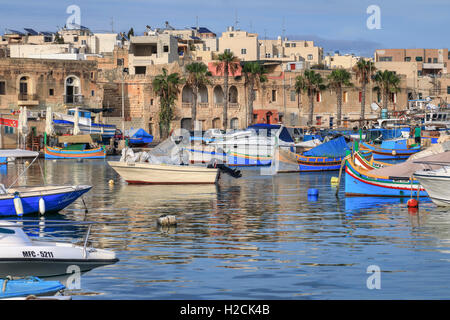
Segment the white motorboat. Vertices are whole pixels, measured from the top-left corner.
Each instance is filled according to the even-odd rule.
[[[71,243],[45,241],[34,239],[26,234],[23,230],[23,225],[10,221],[0,221],[0,277],[10,276],[17,277],[29,276],[44,277],[49,277],[60,276],[72,273],[76,270],[82,273],[98,267],[116,263],[119,260],[114,252],[112,251],[87,247],[87,243],[91,226],[95,222],[76,222],[71,225],[90,225],[83,246],[76,245]],[[68,223],[63,224],[55,222],[54,226],[69,225]],[[46,226],[52,226],[50,223]]]
[[[153,164],[149,163],[112,161],[108,161],[108,163],[125,181],[131,184],[212,184],[216,183],[219,177],[219,169],[215,168],[210,168],[192,165]]]
[[[414,173],[414,177],[420,182],[421,186],[425,188],[431,200],[438,206],[450,206],[450,167],[448,165],[436,170],[427,170],[419,171]]]

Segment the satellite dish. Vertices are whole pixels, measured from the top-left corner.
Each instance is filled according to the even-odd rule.
[[[371,108],[373,111],[377,111],[379,108],[378,104],[374,103],[371,104]]]

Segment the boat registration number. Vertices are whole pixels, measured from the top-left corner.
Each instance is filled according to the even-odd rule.
[[[39,252],[31,251],[22,251],[23,257],[30,258],[54,258],[54,256],[53,252],[47,251],[37,251]]]

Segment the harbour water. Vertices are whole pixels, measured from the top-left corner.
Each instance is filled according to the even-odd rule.
[[[123,224],[93,226],[90,239],[92,246],[116,251],[120,261],[116,264],[98,268],[82,275],[79,287],[67,292],[75,299],[195,299],[448,299],[450,279],[450,217],[447,209],[437,207],[428,200],[421,200],[419,212],[408,211],[406,199],[390,198],[345,198],[342,182],[337,198],[335,187],[329,182],[339,172],[325,173],[280,174],[273,176],[262,176],[257,168],[242,170],[243,177],[237,180],[223,175],[218,186],[145,186],[127,185],[103,160],[77,161],[39,161],[19,180],[20,184],[41,184],[44,177],[47,184],[93,184],[93,189],[83,197],[89,212],[87,214],[81,198],[58,214],[24,219],[41,219],[41,228],[32,232],[36,236],[80,239],[83,235],[81,227],[66,229],[45,228],[45,220],[123,221]],[[24,164],[10,164],[1,168],[2,183],[9,184],[24,168]],[[380,289],[368,289],[367,279],[374,274],[367,272],[368,267],[374,265],[380,268]],[[161,228],[156,225],[157,218],[164,214],[176,215],[178,224],[175,228]],[[308,188],[316,188],[319,192],[318,200],[307,198]]]

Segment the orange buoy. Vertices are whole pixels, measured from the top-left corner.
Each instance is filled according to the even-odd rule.
[[[409,199],[407,203],[408,208],[416,208],[420,205],[419,204],[417,200],[412,198],[413,199]]]

